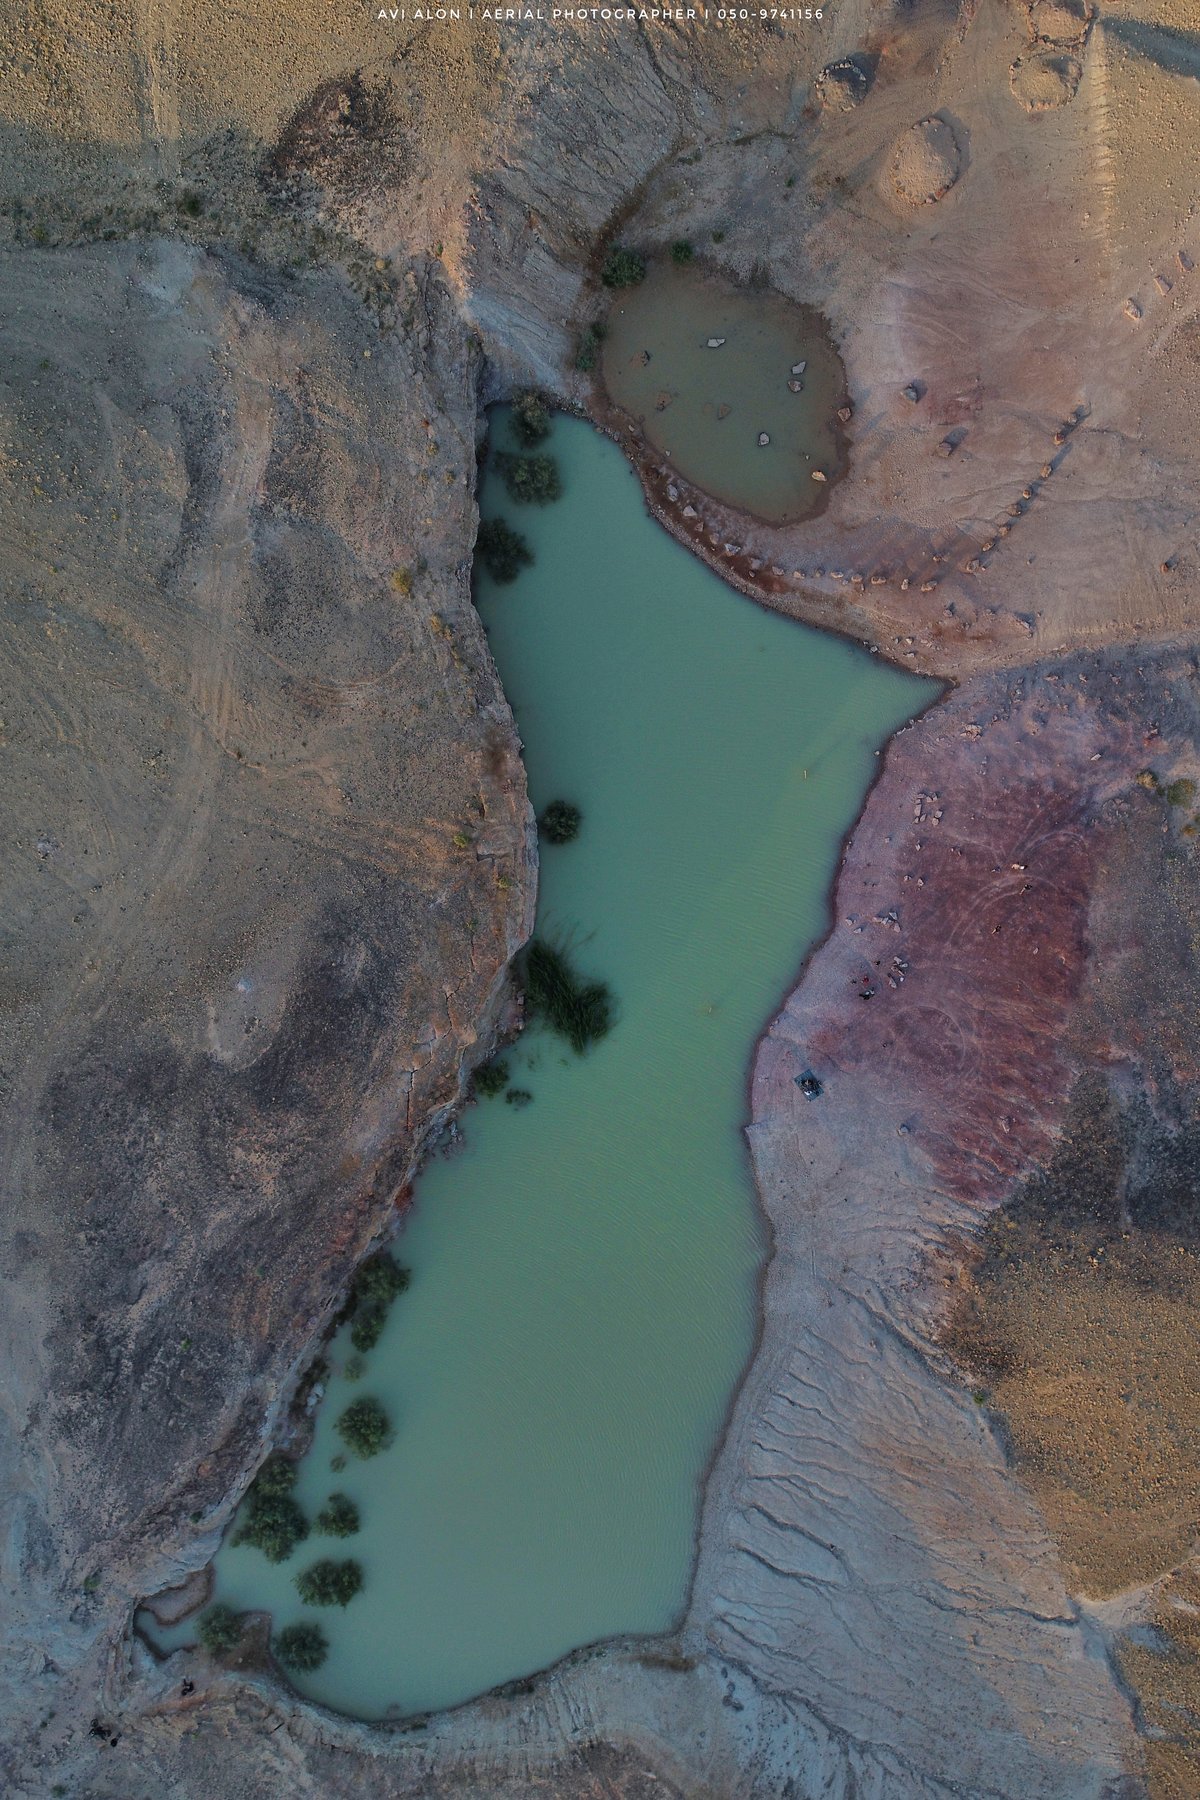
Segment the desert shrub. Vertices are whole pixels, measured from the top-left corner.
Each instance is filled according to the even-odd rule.
[[[558,467],[553,458],[544,454],[529,456],[503,452],[497,456],[496,466],[510,497],[519,504],[546,504],[560,498],[562,487]]]
[[[409,1286],[410,1272],[397,1263],[389,1252],[380,1252],[362,1265],[354,1282],[351,1301],[352,1308],[351,1341],[355,1350],[364,1353],[374,1348],[382,1334],[391,1303]]]
[[[1183,807],[1191,804],[1196,794],[1196,784],[1191,778],[1181,777],[1168,784],[1163,791],[1167,800],[1171,805]]]
[[[477,553],[491,577],[499,583],[506,584],[514,580],[522,567],[532,565],[533,555],[525,538],[510,527],[504,519],[497,518],[481,522],[476,543]]]
[[[511,412],[513,430],[520,443],[526,447],[530,447],[544,440],[549,434],[551,427],[551,417],[549,408],[543,397],[535,391],[529,390],[517,395],[513,400]]]
[[[325,1557],[297,1575],[295,1584],[301,1598],[306,1604],[325,1606],[335,1605],[345,1607],[363,1588],[363,1572],[360,1564],[354,1559],[336,1560]]]
[[[690,263],[694,256],[694,248],[690,241],[681,239],[673,242],[670,248],[670,254],[673,262],[681,266]]]
[[[590,372],[595,368],[598,357],[599,347],[606,334],[605,325],[601,322],[593,322],[587,326],[581,335],[576,351],[575,366],[580,372]]]
[[[292,1494],[297,1472],[294,1464],[277,1452],[269,1457],[253,1480],[242,1506],[233,1544],[248,1544],[261,1550],[268,1560],[275,1563],[283,1562],[291,1555],[296,1545],[308,1535],[308,1522]]]
[[[320,1668],[328,1656],[328,1643],[322,1630],[315,1622],[302,1621],[282,1629],[273,1639],[274,1652],[280,1662],[286,1667],[298,1673],[310,1673]]]
[[[476,1092],[483,1097],[493,1097],[505,1088],[509,1075],[509,1066],[506,1059],[495,1057],[475,1070],[473,1080]]]
[[[578,1054],[611,1030],[611,994],[604,982],[583,982],[573,969],[565,953],[540,940],[533,940],[525,957],[525,1001],[531,1014],[544,1018],[554,1031],[567,1039]]]
[[[601,269],[600,279],[606,287],[619,288],[638,284],[645,278],[646,266],[644,259],[636,252],[621,246],[615,246],[608,252]]]
[[[354,1501],[344,1494],[337,1492],[331,1494],[314,1519],[313,1528],[317,1533],[342,1538],[356,1534],[360,1528],[359,1510]]]
[[[335,1429],[349,1450],[356,1456],[366,1459],[378,1454],[391,1439],[391,1428],[387,1413],[377,1399],[365,1397],[351,1403],[336,1421]]]
[[[229,1606],[223,1603],[217,1603],[207,1609],[198,1622],[198,1634],[203,1648],[213,1656],[229,1652],[240,1642],[242,1635],[242,1624],[240,1616]]]
[[[578,834],[582,820],[582,814],[579,808],[571,803],[560,799],[549,802],[539,818],[539,829],[549,843],[560,845],[572,841]]]

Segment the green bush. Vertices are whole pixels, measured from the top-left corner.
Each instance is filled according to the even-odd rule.
[[[320,1668],[328,1656],[328,1643],[319,1625],[314,1622],[302,1621],[282,1629],[273,1639],[273,1646],[276,1657],[286,1667],[298,1673],[310,1673]]]
[[[594,322],[587,326],[581,336],[577,347],[575,366],[580,372],[591,372],[595,367],[598,359],[599,347],[606,334],[606,328],[602,322]]]
[[[564,952],[535,939],[530,945],[525,958],[525,991],[527,1008],[533,1016],[540,1016],[579,1053],[607,1034],[612,1024],[610,991],[603,982],[584,982],[577,976]]]
[[[350,1336],[355,1350],[363,1354],[374,1348],[382,1334],[391,1304],[409,1286],[410,1272],[398,1264],[389,1252],[380,1252],[362,1265],[355,1279],[351,1297],[352,1317]]]
[[[392,1434],[388,1415],[378,1400],[364,1397],[351,1403],[336,1421],[335,1429],[353,1455],[365,1459],[374,1456],[387,1446]]]
[[[473,1081],[476,1092],[482,1097],[493,1097],[502,1091],[508,1082],[509,1074],[509,1066],[506,1060],[500,1057],[496,1057],[474,1070]]]
[[[690,241],[681,239],[673,242],[670,249],[670,254],[673,262],[681,266],[690,263],[694,256],[694,248]]]
[[[549,843],[559,845],[572,841],[577,837],[582,821],[582,811],[572,803],[559,799],[549,803],[543,811],[538,822],[540,831]]]
[[[1191,778],[1181,777],[1168,784],[1163,791],[1166,799],[1173,806],[1183,807],[1191,804],[1196,794],[1196,784]]]
[[[261,1550],[270,1562],[279,1563],[288,1559],[297,1544],[308,1536],[308,1522],[292,1495],[297,1473],[295,1463],[275,1452],[265,1462],[251,1484],[240,1511],[238,1525],[232,1540],[235,1545],[248,1544]]]
[[[608,253],[601,269],[600,279],[606,287],[619,288],[638,284],[645,278],[646,266],[644,259],[637,253],[622,246],[614,246]]]
[[[198,1633],[201,1644],[212,1655],[224,1654],[236,1647],[242,1636],[242,1619],[229,1605],[217,1603],[206,1610],[199,1620]]]
[[[543,397],[535,391],[530,390],[518,394],[513,400],[511,414],[513,431],[520,443],[526,447],[530,447],[544,440],[549,435],[552,420],[549,408]]]
[[[354,1559],[337,1560],[325,1558],[310,1566],[296,1577],[295,1584],[302,1600],[307,1604],[323,1606],[335,1605],[345,1607],[363,1588],[363,1572],[360,1564]]]
[[[521,568],[533,564],[533,555],[525,538],[510,527],[504,519],[497,518],[481,522],[476,543],[476,551],[491,577],[498,583],[505,584],[514,581]]]
[[[509,497],[519,504],[546,504],[559,498],[562,491],[561,481],[557,464],[550,456],[543,454],[529,456],[503,452],[496,457],[496,468],[504,481]]]
[[[343,1538],[356,1534],[360,1528],[360,1518],[358,1506],[347,1496],[339,1492],[332,1493],[315,1518],[312,1526],[317,1533]]]

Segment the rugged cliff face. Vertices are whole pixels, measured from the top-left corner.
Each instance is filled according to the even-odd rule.
[[[1177,1139],[1195,1110],[1186,1007],[1194,979],[1191,815],[1137,778],[1148,766],[1164,788],[1194,769],[1196,230],[1195,46],[1183,0],[1155,0],[1095,19],[1085,7],[856,4],[800,32],[624,25],[493,30],[314,21],[305,7],[234,21],[206,6],[79,22],[49,6],[5,25],[7,219],[0,292],[12,346],[3,450],[8,857],[5,1486],[6,1780],[14,1792],[395,1794],[1098,1795],[1139,1791],[1143,1761],[1107,1634],[1120,1617],[1067,1591],[1079,1555],[1040,1471],[1039,1415],[1011,1390],[1017,1461],[943,1348],[967,1258],[983,1255],[967,1354],[994,1346],[987,1217],[1047,1168],[1088,1079]],[[770,531],[677,490],[629,438],[665,524],[761,598],[963,685],[894,745],[845,859],[832,932],[758,1052],[751,1145],[776,1244],[761,1345],[710,1486],[692,1604],[679,1641],[585,1652],[517,1698],[494,1698],[404,1734],[364,1730],[295,1703],[264,1673],[153,1659],[127,1635],[133,1599],[204,1561],[357,1257],[378,1232],[502,1002],[504,964],[530,922],[533,859],[516,742],[467,593],[477,406],[514,378],[587,402],[574,343],[601,303],[590,274],[598,239],[613,231],[648,249],[688,235],[727,270],[824,306],[843,353],[853,406],[850,473],[818,520]],[[1142,872],[1163,860],[1179,906],[1165,922]],[[826,1092],[810,1104],[793,1084],[802,1064],[821,1068]]]

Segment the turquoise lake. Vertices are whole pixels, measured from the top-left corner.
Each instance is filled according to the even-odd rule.
[[[752,1048],[823,928],[840,845],[877,766],[875,752],[935,691],[844,643],[760,609],[725,586],[649,519],[636,478],[617,449],[583,422],[559,417],[546,446],[561,466],[564,498],[544,508],[513,505],[493,472],[483,480],[482,516],[503,516],[527,537],[536,561],[507,587],[480,576],[477,601],[523,741],[534,808],[563,796],[585,815],[575,843],[543,847],[537,930],[569,944],[580,970],[609,982],[617,1005],[613,1032],[581,1058],[534,1025],[505,1056],[528,1106],[483,1099],[464,1114],[464,1150],[428,1163],[395,1253],[414,1273],[360,1379],[347,1380],[347,1333],[332,1343],[328,1389],[295,1493],[310,1517],[335,1488],[359,1503],[364,1529],[346,1542],[312,1537],[281,1567],[228,1544],[217,1558],[217,1598],[241,1608],[269,1608],[278,1626],[316,1615],[331,1642],[328,1662],[296,1685],[322,1703],[365,1719],[444,1708],[536,1670],[591,1639],[668,1629],[686,1603],[703,1476],[755,1337],[758,1283],[766,1248],[743,1139]],[[392,1448],[335,1474],[335,1417],[358,1395],[378,1396],[396,1423]],[[358,1557],[366,1588],[346,1609],[305,1610],[292,1585],[297,1571],[323,1555]]]

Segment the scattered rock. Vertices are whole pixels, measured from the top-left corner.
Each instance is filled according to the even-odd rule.
[[[1134,322],[1140,321],[1143,315],[1142,308],[1136,300],[1129,298],[1124,304],[1123,309],[1124,315]]]
[[[707,341],[707,347],[713,349],[722,347],[727,340],[723,337],[710,337]]]
[[[787,384],[789,391],[795,394],[799,394],[803,391],[804,385],[803,381],[797,378],[790,378]]]
[[[722,403],[718,406],[717,415],[718,420],[722,420],[729,416],[732,409],[728,403]]]
[[[952,436],[947,436],[941,440],[937,448],[937,454],[943,458],[948,458],[953,455],[958,446],[957,440]]]
[[[791,367],[791,375],[796,376],[803,375],[807,367],[807,359],[798,362]]]
[[[765,447],[769,445],[771,440],[769,434],[765,431],[761,431],[758,435],[757,442],[760,447]]]
[[[837,409],[837,418],[843,423],[849,422],[852,417],[852,409],[850,405],[845,405]]]
[[[828,476],[822,469],[816,468],[811,471],[811,479],[816,482],[823,483],[827,482]]]
[[[682,510],[682,516],[689,519],[694,519],[698,517],[697,509],[689,503]]]
[[[902,201],[914,205],[932,204],[940,200],[957,182],[961,168],[961,154],[953,131],[945,121],[937,117],[929,117],[920,121],[900,136],[894,148],[891,167],[893,189]]]
[[[1086,39],[1094,15],[1092,7],[1081,0],[1036,0],[1030,9],[1029,29],[1032,40],[1054,45],[1079,45]]]
[[[902,389],[902,397],[911,403],[915,404],[920,400],[920,392],[916,384],[911,383]]]

